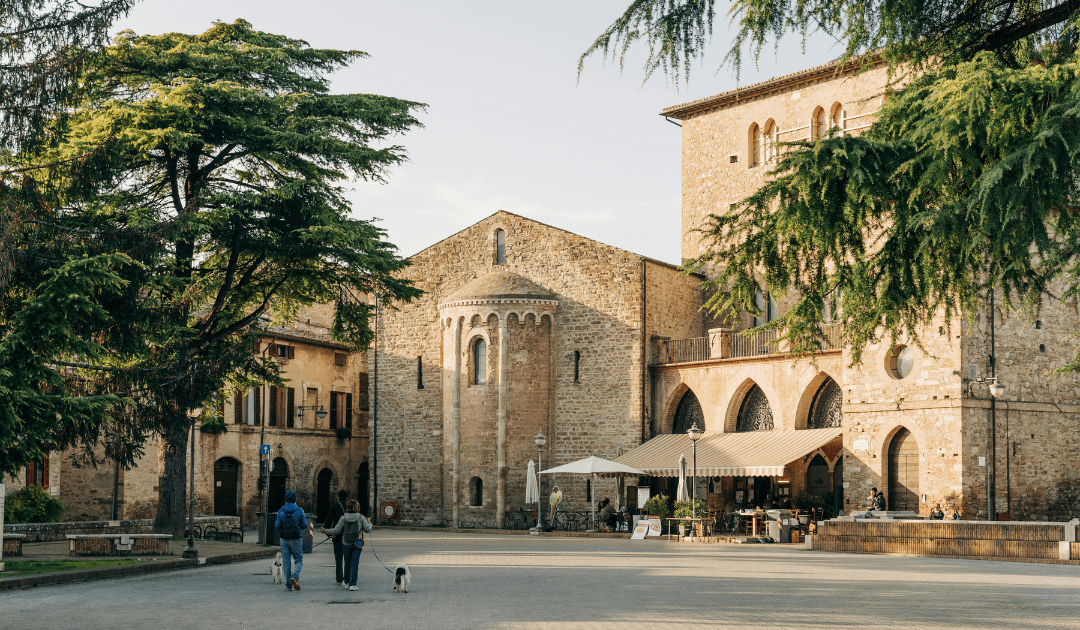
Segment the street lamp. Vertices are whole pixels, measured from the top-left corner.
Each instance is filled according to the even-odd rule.
[[[189,500],[188,539],[187,546],[182,553],[182,557],[186,559],[198,559],[198,552],[194,544],[194,493],[195,459],[195,427],[197,419],[202,415],[204,408],[201,404],[189,411],[189,418],[191,418],[190,459],[189,463],[190,473]]]
[[[687,431],[693,445],[693,482],[691,496],[691,513],[693,517],[697,518],[696,509],[696,444],[703,434],[703,430],[697,426],[696,419],[694,423]]]
[[[990,457],[987,463],[987,520],[996,521],[996,399],[1004,396],[1005,386],[999,382],[995,376],[978,378],[969,383],[968,389],[971,394],[971,385],[978,383],[987,383],[990,396],[991,406],[990,432],[991,436]]]
[[[321,405],[313,405],[309,406],[297,406],[297,416],[302,426],[304,411],[307,410],[313,410],[318,419],[322,420],[326,418],[328,414]]]
[[[540,532],[544,531],[542,523],[543,517],[541,485],[541,477],[540,472],[542,469],[542,449],[547,441],[542,431],[535,436],[534,441],[538,449],[537,493],[537,523],[534,531]]]

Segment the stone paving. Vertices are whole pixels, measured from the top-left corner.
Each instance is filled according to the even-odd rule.
[[[606,539],[491,535],[376,529],[362,557],[358,593],[333,586],[333,556],[328,543],[306,556],[299,593],[272,584],[266,560],[0,593],[0,618],[5,628],[313,628],[625,628],[809,628],[826,626],[860,628],[1080,628],[1080,568],[1073,566],[807,552],[794,545],[728,545]],[[414,581],[410,594],[392,593],[391,575],[371,555],[372,548],[390,566],[402,560],[411,565]]]

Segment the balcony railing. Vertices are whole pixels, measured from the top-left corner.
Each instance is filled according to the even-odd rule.
[[[664,365],[689,363],[723,359],[737,359],[782,354],[789,352],[788,343],[780,340],[783,331],[775,329],[752,329],[740,332],[724,329],[711,330],[709,337],[673,340],[660,340],[656,342],[653,365]],[[820,351],[829,351],[842,349],[842,336],[839,324],[828,324],[823,327],[820,343]]]

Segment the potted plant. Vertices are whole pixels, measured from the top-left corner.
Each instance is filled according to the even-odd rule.
[[[698,498],[693,501],[675,501],[674,518],[704,518],[707,514],[707,509],[705,500]],[[687,536],[687,529],[694,521],[680,521],[680,535]]]
[[[659,494],[651,497],[646,503],[644,507],[645,513],[651,517],[660,519],[662,526],[667,524],[666,519],[671,516],[670,499],[667,495]]]

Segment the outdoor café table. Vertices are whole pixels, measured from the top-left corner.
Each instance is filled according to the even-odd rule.
[[[765,514],[754,511],[739,512],[740,519],[742,519],[744,534],[747,534],[747,526],[749,526],[750,531],[749,535],[755,537],[757,536],[758,524]]]

